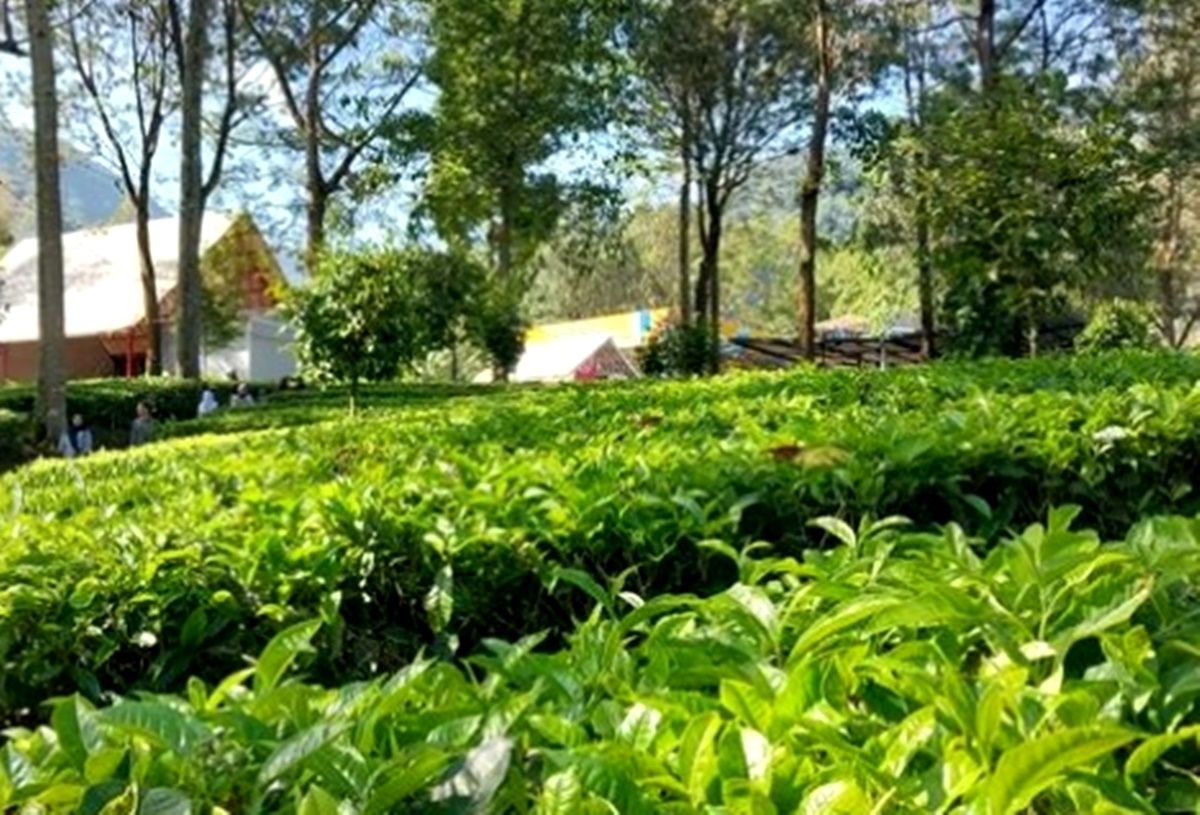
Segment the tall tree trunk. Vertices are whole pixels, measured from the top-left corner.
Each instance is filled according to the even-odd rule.
[[[316,273],[322,251],[325,244],[325,225],[328,203],[328,197],[319,178],[315,179],[310,175],[308,185],[308,199],[306,207],[307,215],[307,245],[305,259],[306,267],[310,276]]]
[[[918,273],[918,288],[923,355],[930,359],[936,356],[936,313],[934,275],[930,237],[928,206],[922,193],[917,204],[916,231],[916,245]]]
[[[1178,260],[1183,207],[1182,186],[1179,169],[1172,169],[1168,174],[1168,185],[1166,197],[1166,215],[1160,235],[1156,261],[1160,300],[1160,320],[1164,339],[1170,347],[1175,348],[1180,344],[1177,325],[1180,318],[1179,297],[1176,285],[1176,272],[1175,265]]]
[[[320,89],[321,60],[320,13],[320,4],[314,1],[310,7],[308,55],[308,79],[305,91],[305,160],[307,195],[307,237],[306,264],[310,275],[315,274],[320,255],[325,245],[325,221],[327,213],[328,197],[321,163],[322,115]]]
[[[832,60],[827,0],[818,0],[816,26],[817,82],[812,131],[805,177],[801,195],[801,257],[799,275],[798,308],[799,338],[800,350],[805,359],[814,360],[816,355],[815,321],[815,281],[818,243],[817,220],[820,195],[825,173],[825,156],[830,114],[832,89]]]
[[[50,440],[55,442],[65,426],[65,336],[62,222],[58,138],[58,106],[55,79],[53,34],[48,13],[48,0],[27,0],[26,5],[30,52],[35,126],[35,165],[37,217],[39,326],[38,412]]]
[[[1180,344],[1178,336],[1178,323],[1179,315],[1178,296],[1175,284],[1175,276],[1173,270],[1169,268],[1160,268],[1157,272],[1160,296],[1160,323],[1164,341],[1171,348],[1178,348]]]
[[[510,178],[503,182],[499,191],[499,222],[494,231],[492,238],[496,259],[496,274],[500,285],[507,288],[518,284],[513,278],[517,271],[513,254],[513,241],[516,217],[515,195],[512,191],[515,184]],[[493,380],[500,382],[509,382],[510,372],[506,366],[493,359]]]
[[[156,282],[156,276],[150,241],[149,225],[150,217],[147,199],[143,199],[135,205],[136,232],[143,300],[144,319],[147,327],[147,347],[146,370],[149,375],[158,377],[162,372],[162,330]]]
[[[495,244],[496,250],[497,270],[502,281],[507,284],[514,272],[513,241],[513,235],[515,216],[515,209],[514,196],[507,180],[500,189],[499,202],[499,221]]]
[[[681,323],[685,325],[690,323],[692,314],[691,303],[690,259],[691,239],[690,229],[691,221],[691,190],[692,186],[690,148],[690,128],[687,121],[689,115],[685,107],[684,122],[681,140],[681,158],[683,175],[679,201],[679,271],[680,315]]]
[[[210,0],[192,0],[184,43],[181,112],[181,176],[179,254],[177,291],[178,371],[181,376],[191,379],[199,378],[202,330],[203,295],[200,274],[200,248],[203,217],[204,185],[201,151],[202,145],[202,96],[207,45],[207,30]]]
[[[693,291],[693,317],[697,325],[707,321],[709,313],[708,307],[711,288],[709,282],[711,277],[707,249],[703,253]]]
[[[709,372],[715,374],[720,372],[721,295],[719,275],[725,201],[721,196],[719,174],[707,178],[701,188],[700,200],[697,205],[697,221],[700,232],[702,255],[700,271],[695,287],[696,303],[695,326],[707,328],[711,339],[710,351],[706,366]]]
[[[710,373],[715,375],[720,373],[721,365],[720,351],[721,347],[721,304],[720,271],[720,253],[723,234],[723,211],[719,204],[710,203],[710,212],[709,237],[710,248],[707,253],[710,259],[708,280],[709,290],[709,321],[712,344],[710,362]]]
[[[975,46],[980,73],[980,87],[985,96],[990,95],[996,86],[996,54],[995,33],[997,8],[995,0],[980,0],[979,12],[976,21],[976,39]]]
[[[929,202],[927,184],[931,163],[924,131],[924,114],[927,95],[927,57],[926,42],[922,39],[914,41],[914,31],[906,32],[904,82],[910,126],[918,136],[918,143],[923,146],[914,162],[912,176],[916,183],[909,183],[907,192],[915,199],[915,235],[922,352],[925,358],[930,359],[936,356],[936,302],[930,230]],[[921,10],[928,15],[928,5]]]
[[[702,253],[700,266],[694,288],[694,319],[697,325],[701,325],[708,319],[711,288],[710,284],[712,259],[708,232],[707,211],[705,204],[705,191],[709,185],[705,184],[700,190],[700,199],[696,203],[696,223],[700,233],[700,242]]]

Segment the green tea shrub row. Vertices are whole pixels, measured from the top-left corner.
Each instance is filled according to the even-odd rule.
[[[28,448],[31,442],[30,423],[28,418],[17,413],[0,408],[0,472],[26,460],[29,454]]]
[[[644,598],[622,580],[603,588],[582,573],[559,573],[559,589],[588,597],[595,607],[560,650],[549,649],[537,631],[515,642],[487,640],[464,667],[424,656],[383,677],[329,689],[299,678],[344,626],[333,598],[318,620],[301,622],[278,635],[251,666],[213,683],[190,679],[181,695],[125,697],[98,707],[77,696],[59,700],[36,728],[12,730],[0,754],[0,809],[43,812],[346,813],[530,812],[543,813],[843,813],[1194,812],[1200,805],[1200,785],[1192,769],[1200,758],[1200,522],[1179,518],[1145,522],[1116,544],[1073,528],[1074,509],[1059,509],[1040,524],[990,550],[953,527],[938,535],[909,532],[897,518],[853,529],[835,518],[816,521],[838,544],[797,558],[709,543],[737,578],[728,590],[707,598],[688,593]],[[460,589],[446,578],[426,602],[430,615],[449,631],[455,626]]]
[[[129,429],[139,400],[150,404],[157,419],[164,422],[179,421],[194,418],[202,391],[211,387],[222,405],[227,404],[237,384],[228,381],[204,383],[174,379],[145,379],[130,380],[97,380],[70,384],[68,388],[68,414],[82,414],[95,434],[98,445],[111,448],[124,447],[128,442]],[[18,447],[0,442],[0,472],[28,461],[37,451],[32,442],[31,426],[35,400],[33,388],[25,386],[0,387],[0,410],[23,416],[22,438],[25,443]],[[253,385],[255,392],[261,396],[274,391],[277,385]]]
[[[425,599],[448,569],[457,588],[455,636],[461,647],[544,628],[557,637],[578,603],[544,589],[558,567],[572,568],[604,578],[622,574],[639,594],[720,591],[734,579],[727,563],[701,545],[714,537],[741,545],[763,539],[787,554],[827,542],[806,525],[813,517],[908,514],[921,526],[961,520],[991,539],[1065,501],[1079,504],[1086,521],[1110,535],[1148,512],[1200,510],[1193,488],[1200,466],[1200,392],[1183,384],[1095,389],[1082,380],[1077,392],[1016,385],[1023,371],[1040,381],[1072,382],[1073,360],[1061,370],[1046,362],[1008,368],[991,392],[960,384],[958,397],[896,386],[891,378],[806,373],[624,388],[501,391],[487,398],[418,400],[403,409],[284,431],[180,440],[138,452],[27,468],[0,481],[0,719],[27,718],[47,695],[79,689],[96,699],[102,690],[175,689],[190,670],[212,679],[236,667],[282,627],[312,616],[331,593],[340,593],[343,630],[311,668],[321,681],[335,681],[397,666],[423,646],[453,652],[454,642],[429,628]],[[833,408],[814,382],[836,388],[876,387],[875,396]],[[922,374],[936,384],[951,381],[939,365]],[[1136,374],[1128,370],[1102,375],[1118,383]],[[242,415],[270,416],[271,406]]]

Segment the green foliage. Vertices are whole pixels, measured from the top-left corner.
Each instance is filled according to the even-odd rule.
[[[658,377],[697,376],[707,372],[712,356],[713,343],[715,339],[709,325],[689,324],[673,324],[654,337],[640,350],[639,365],[645,375]]]
[[[1076,349],[1087,354],[1109,350],[1150,348],[1157,344],[1155,338],[1155,316],[1152,310],[1144,304],[1122,300],[1114,300],[1100,304],[1094,311],[1088,324],[1075,342]]]
[[[139,401],[147,401],[158,421],[180,421],[194,418],[204,388],[212,389],[221,404],[227,404],[236,384],[228,381],[212,382],[188,381],[171,378],[143,378],[131,380],[110,379],[71,382],[68,393],[68,412],[83,414],[94,435],[98,448],[118,448],[127,446],[130,426]],[[20,433],[0,434],[0,472],[29,460],[37,451],[33,446],[32,418],[36,395],[32,386],[0,386],[0,415],[14,414],[0,423],[22,428]],[[260,399],[275,389],[275,383],[260,383],[254,386],[256,395]]]
[[[539,320],[573,319],[652,307],[675,307],[678,300],[678,213],[676,207],[645,200],[639,203],[619,221],[605,225],[607,231],[593,247],[577,247],[567,235],[552,242],[539,258],[538,274],[529,300],[532,315]],[[800,254],[800,235],[796,225],[794,180],[804,171],[794,159],[769,162],[751,177],[726,219],[721,250],[722,300],[725,317],[755,334],[789,336],[795,331],[796,277]],[[830,189],[822,199],[822,212],[828,214],[821,233],[832,237],[820,250],[817,271],[817,319],[851,315],[861,317],[876,330],[892,326],[898,318],[916,313],[915,271],[910,257],[900,247],[880,246],[838,221],[860,194],[861,178],[849,167],[835,177],[843,189]],[[702,250],[694,231],[693,258],[700,258]],[[861,197],[875,201],[879,194],[872,190]]]
[[[506,376],[515,368],[524,350],[524,337],[527,326],[521,312],[522,287],[513,283],[494,279],[481,287],[477,298],[465,320],[466,334],[478,347],[485,351],[495,371]]]
[[[607,39],[613,23],[611,3],[588,0],[435,0],[430,3],[430,36],[434,47],[428,73],[438,90],[433,120],[427,134],[432,162],[423,203],[441,238],[464,246],[485,237],[502,278],[525,268],[541,244],[553,234],[559,213],[576,188],[545,168],[547,162],[582,134],[605,127],[605,103],[611,81]]]
[[[0,408],[0,471],[5,470],[26,459],[29,454],[29,447],[32,440],[32,422],[28,416],[23,416],[11,411]]]
[[[812,517],[907,514],[920,529],[958,520],[989,541],[1042,516],[1050,505],[1077,502],[1086,522],[1113,536],[1148,512],[1200,512],[1193,488],[1200,459],[1200,362],[1185,355],[1104,355],[1093,358],[945,365],[885,372],[800,370],[782,375],[737,375],[711,382],[654,382],[545,389],[365,388],[356,420],[344,416],[344,391],[279,394],[257,409],[166,428],[170,434],[198,433],[126,454],[40,463],[0,478],[0,720],[23,720],[47,697],[79,690],[95,702],[103,691],[178,690],[189,672],[211,682],[238,668],[279,630],[315,617],[339,618],[313,641],[312,676],[331,685],[398,666],[422,648],[467,652],[489,637],[516,639],[541,629],[560,642],[568,619],[588,612],[587,595],[545,589],[580,573],[602,585],[628,571],[622,588],[645,597],[684,590],[707,595],[728,588],[737,570],[707,541],[722,540],[736,549],[761,540],[788,554],[827,544],[826,532],[807,526]]]
[[[307,373],[317,378],[350,383],[353,395],[360,382],[387,381],[412,368],[432,351],[450,345],[456,327],[481,286],[482,272],[465,254],[384,248],[327,253],[309,285],[291,293],[288,308],[297,328],[296,350]]]
[[[737,575],[723,593],[643,596],[621,582],[577,592],[595,605],[558,649],[545,648],[543,635],[485,642],[466,667],[424,657],[369,681],[328,689],[302,681],[289,666],[310,664],[316,620],[279,633],[253,667],[234,673],[216,687],[192,679],[180,697],[123,698],[99,709],[76,695],[56,701],[47,727],[11,730],[0,761],[0,807],[57,813],[139,801],[139,811],[246,811],[275,813],[516,811],[656,813],[927,812],[1152,812],[1196,809],[1200,791],[1189,770],[1197,756],[1196,629],[1194,587],[1200,578],[1200,522],[1182,518],[1151,519],[1111,544],[1072,525],[1077,510],[1067,507],[989,550],[954,525],[933,535],[914,532],[898,517],[851,526],[828,517],[816,523],[833,533],[831,549],[795,557],[713,543]]]
[[[247,279],[253,276],[260,277],[266,287],[281,290],[286,286],[282,270],[250,217],[243,213],[237,216],[223,239],[208,249],[202,260],[201,282],[203,299],[202,319],[205,343],[211,347],[223,347],[239,337],[245,326],[246,286]]]
[[[1051,78],[1035,85],[1009,80],[985,100],[965,100],[952,92],[932,107],[917,150],[929,157],[917,184],[928,202],[935,243],[935,265],[944,287],[943,318],[955,350],[974,355],[993,353],[1015,355],[1036,352],[1038,326],[1060,314],[1070,296],[1107,279],[1133,279],[1145,269],[1149,239],[1147,213],[1152,199],[1128,123],[1111,108],[1096,108],[1066,89],[1065,80]]]

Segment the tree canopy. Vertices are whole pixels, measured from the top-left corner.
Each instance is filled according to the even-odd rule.
[[[1062,317],[1081,323],[1114,298],[1153,305],[1157,335],[1170,346],[1186,343],[1200,317],[1197,273],[1200,175],[1200,65],[1194,5],[1155,0],[704,0],[318,0],[139,0],[131,5],[68,3],[51,9],[74,81],[65,84],[71,133],[89,133],[114,168],[134,220],[146,223],[156,190],[180,181],[181,248],[195,245],[200,214],[212,196],[245,200],[252,210],[285,186],[306,223],[304,240],[277,228],[318,287],[325,250],[342,261],[366,244],[442,250],[477,265],[488,293],[471,301],[480,313],[459,315],[454,338],[491,353],[498,374],[512,366],[527,321],[654,305],[671,307],[680,322],[706,323],[713,338],[727,322],[794,338],[811,353],[822,318],[858,316],[874,327],[920,326],[927,352],[1037,354],[1039,325]],[[191,250],[183,252],[183,368],[191,373],[201,305]],[[24,59],[31,41],[7,2],[0,9],[0,42],[6,54]],[[153,263],[142,251],[144,313],[157,325]],[[149,168],[175,136],[182,136],[179,168]]]

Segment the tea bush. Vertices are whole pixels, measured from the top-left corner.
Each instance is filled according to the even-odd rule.
[[[363,417],[346,419],[342,394],[311,392],[281,397],[262,409],[181,424],[174,430],[198,435],[123,454],[102,454],[82,462],[41,462],[0,479],[0,720],[28,720],[47,696],[79,690],[95,701],[106,691],[176,690],[190,672],[212,681],[233,670],[284,627],[312,617],[335,596],[342,612],[309,670],[327,684],[400,666],[424,646],[449,656],[495,636],[513,639],[542,628],[560,644],[566,619],[583,612],[579,597],[545,590],[562,567],[605,580],[624,574],[628,588],[646,597],[685,590],[707,595],[727,588],[737,575],[703,543],[717,538],[736,546],[766,540],[785,556],[829,541],[806,525],[813,517],[907,514],[922,528],[958,520],[992,541],[1063,503],[1078,504],[1085,522],[1112,536],[1148,512],[1200,512],[1192,487],[1200,467],[1200,392],[1192,387],[1199,367],[1192,356],[1131,356],[931,367],[906,371],[744,375],[706,382],[495,391],[371,390]],[[431,625],[427,601],[446,580],[454,586],[453,630]],[[290,427],[254,431],[282,419]]]
[[[1103,303],[1096,308],[1089,322],[1075,341],[1075,346],[1082,354],[1117,349],[1150,348],[1159,342],[1155,311],[1150,307],[1138,302],[1117,299]]]
[[[0,408],[0,471],[26,459],[29,455],[29,448],[32,438],[29,419],[17,413]]]
[[[816,520],[837,546],[792,559],[710,542],[737,582],[710,598],[688,593],[644,598],[620,580],[608,591],[573,573],[559,573],[559,584],[580,586],[596,604],[560,651],[547,651],[538,632],[511,643],[491,639],[463,666],[421,656],[392,674],[330,690],[300,679],[319,629],[342,626],[336,606],[277,635],[254,664],[213,685],[193,678],[179,697],[127,696],[99,709],[77,695],[57,701],[47,726],[12,731],[0,754],[0,809],[43,812],[351,813],[526,812],[549,813],[840,813],[1195,812],[1200,805],[1200,785],[1192,769],[1200,756],[1200,625],[1195,587],[1200,579],[1200,522],[1180,518],[1146,521],[1116,544],[1073,528],[1070,507],[992,549],[953,526],[938,535],[913,532],[896,518],[853,528],[834,518]]]
[[[68,390],[68,413],[81,413],[91,427],[99,447],[120,448],[127,445],[130,426],[135,414],[137,402],[144,400],[151,405],[157,419],[168,422],[188,419],[195,416],[201,393],[207,387],[213,389],[222,404],[227,404],[236,384],[228,381],[205,383],[168,379],[146,379],[130,380],[99,380],[70,383]],[[29,386],[0,386],[0,417],[7,413],[20,417],[22,422],[11,426],[20,430],[23,444],[15,444],[15,435],[9,438],[7,420],[0,419],[0,472],[13,468],[29,460],[36,451],[31,442],[35,435],[32,431],[35,391]],[[252,386],[260,396],[273,392],[276,386],[268,383]]]

